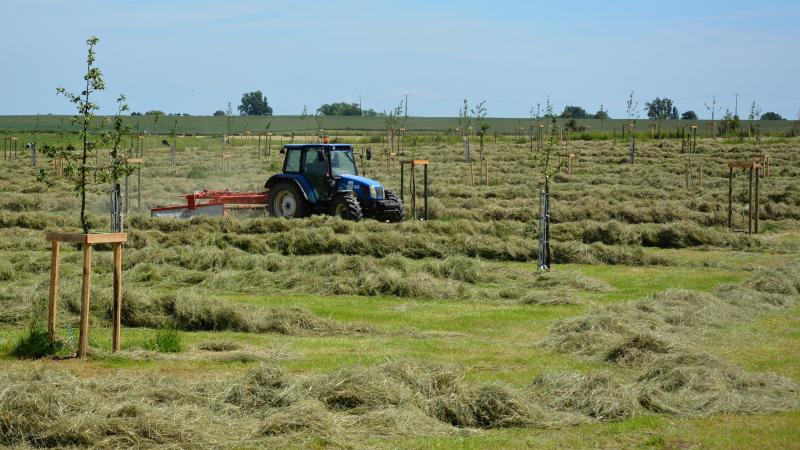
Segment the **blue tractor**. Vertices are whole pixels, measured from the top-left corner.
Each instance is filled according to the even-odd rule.
[[[397,222],[404,220],[404,209],[400,198],[393,192],[385,189],[381,183],[358,175],[352,144],[288,144],[280,151],[285,155],[282,172],[269,178],[265,185],[267,192],[267,207],[271,216],[294,218],[305,217],[312,214],[324,214],[338,216],[348,220],[358,221],[363,217],[375,219],[380,221]],[[367,159],[371,159],[371,152],[367,150]]]

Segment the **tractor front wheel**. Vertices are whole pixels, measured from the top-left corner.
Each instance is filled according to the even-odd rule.
[[[387,190],[385,193],[385,205],[384,218],[390,222],[402,222],[405,218],[404,206],[398,195],[394,191]]]
[[[345,194],[336,195],[331,202],[331,215],[339,217],[346,220],[359,221],[362,217],[362,211],[357,199],[352,193],[347,193]]]
[[[284,183],[276,184],[269,192],[267,204],[270,214],[275,217],[298,218],[307,216],[309,212],[309,206],[298,187],[294,183]]]

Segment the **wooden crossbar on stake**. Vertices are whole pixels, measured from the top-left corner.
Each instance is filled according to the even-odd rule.
[[[18,144],[18,137],[4,137],[4,159],[11,159],[12,151],[14,160],[17,158]]]
[[[763,169],[761,172],[761,177],[768,177],[770,172],[770,159],[769,155],[765,154],[755,154],[750,156],[753,163],[757,163],[761,165]]]
[[[759,172],[762,167],[759,163],[751,162],[735,162],[728,162],[729,172],[728,209],[728,228],[733,230],[733,183],[734,169],[740,169],[749,171],[748,206],[748,233],[752,235],[754,227],[757,235],[759,232],[759,209],[760,205],[759,192]],[[755,175],[755,203],[753,193],[754,181],[754,173]],[[755,212],[753,207],[755,205]]]
[[[122,290],[122,244],[127,241],[127,233],[86,234],[68,233],[50,233],[45,237],[51,244],[51,263],[50,284],[48,308],[48,336],[51,342],[55,340],[57,315],[58,283],[60,242],[80,243],[83,250],[83,268],[81,298],[80,327],[79,344],[77,356],[84,359],[88,354],[89,331],[89,318],[91,283],[92,246],[98,244],[113,243],[114,287],[112,314],[112,349],[115,353],[120,349]]]
[[[400,177],[401,185],[400,194],[401,200],[404,200],[405,182],[405,177],[404,166],[409,165],[409,172],[410,176],[409,183],[409,194],[411,197],[411,207],[413,211],[413,217],[416,221],[417,217],[416,199],[417,195],[415,169],[418,166],[423,166],[423,187],[424,209],[424,220],[429,220],[428,197],[428,168],[429,160],[408,160],[406,161],[400,161]]]

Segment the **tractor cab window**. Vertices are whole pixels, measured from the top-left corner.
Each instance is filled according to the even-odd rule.
[[[327,173],[326,162],[324,157],[324,153],[320,150],[307,150],[304,159],[304,172],[306,175],[319,176],[325,176]]]
[[[350,151],[335,150],[330,152],[331,166],[332,175],[335,177],[343,175],[357,175],[355,163],[352,152]]]
[[[285,162],[284,172],[292,172],[296,173],[300,172],[300,168],[301,150],[297,149],[289,149],[286,157]]]

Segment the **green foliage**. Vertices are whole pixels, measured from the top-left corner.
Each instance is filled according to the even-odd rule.
[[[362,115],[361,108],[358,103],[354,103],[336,102],[338,103],[327,104],[327,103],[320,106],[316,111],[327,116],[358,116]]]
[[[579,106],[566,106],[560,116],[561,118],[570,119],[581,119],[588,118],[589,114],[585,110],[585,109]]]
[[[656,97],[653,101],[644,103],[648,118],[652,120],[678,120],[678,111],[673,105],[673,100],[666,98],[662,98]]]
[[[47,331],[34,325],[30,325],[27,333],[19,338],[11,350],[10,355],[17,358],[24,359],[38,359],[57,354],[63,347],[63,343],[59,341],[50,342]]]
[[[760,118],[760,120],[785,120],[780,114],[773,112],[767,112],[763,114],[762,114]]]
[[[155,337],[145,343],[145,347],[150,350],[162,353],[178,353],[183,351],[183,347],[181,335],[177,329],[166,327],[156,331]]]
[[[244,93],[242,97],[241,102],[238,108],[240,115],[263,116],[270,116],[273,114],[273,110],[271,106],[269,106],[267,99],[260,90],[247,93]]]
[[[221,110],[216,110],[213,114],[213,116],[224,116],[226,115],[225,111]]]
[[[144,115],[161,116],[162,116],[166,114],[162,111],[158,110],[149,110],[144,113]]]
[[[697,115],[694,111],[690,110],[686,111],[681,114],[681,120],[694,120],[694,121],[698,120],[698,116]]]

